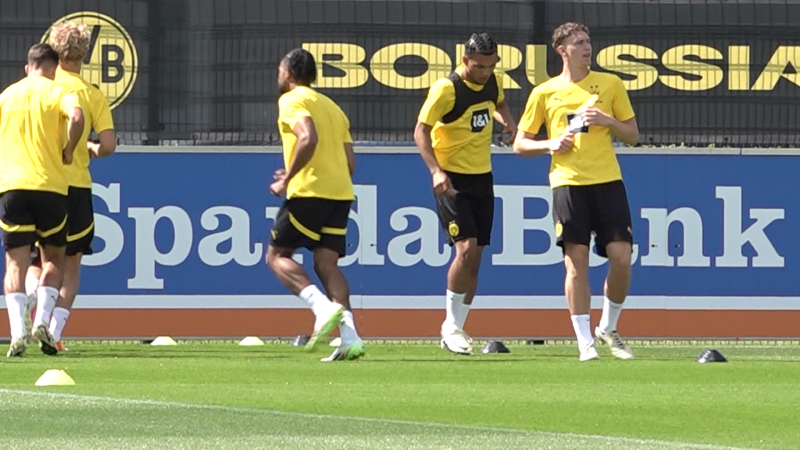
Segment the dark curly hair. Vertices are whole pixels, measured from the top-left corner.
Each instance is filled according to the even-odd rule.
[[[291,74],[293,79],[299,84],[309,86],[317,80],[317,70],[316,63],[312,54],[306,50],[301,48],[297,48],[292,50],[284,57],[282,61]]]

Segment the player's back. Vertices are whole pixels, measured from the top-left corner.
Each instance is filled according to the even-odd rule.
[[[66,194],[68,189],[65,166],[62,162],[62,150],[65,143],[60,132],[66,126],[62,108],[62,99],[66,94],[67,90],[44,77],[27,77],[8,87],[0,96],[0,192],[12,190],[28,190],[45,191]]]
[[[97,133],[113,128],[113,122],[105,95],[97,88],[84,79],[78,74],[67,71],[59,67],[56,72],[55,82],[76,94],[82,107],[85,125],[83,133],[73,155],[73,163],[67,167],[67,173],[69,180],[70,186],[85,188],[91,188],[92,184],[89,170],[90,160],[87,143],[92,130]]]
[[[287,198],[300,197],[312,197],[336,200],[353,200],[353,190],[349,167],[344,147],[346,143],[352,143],[349,131],[349,121],[339,106],[331,98],[308,87],[298,87],[282,96],[279,102],[280,114],[283,119],[279,119],[284,147],[284,157],[287,168],[292,159],[296,143],[296,138],[293,133],[293,126],[300,117],[310,116],[316,129],[318,140],[313,157],[305,167],[291,180],[287,190]]]

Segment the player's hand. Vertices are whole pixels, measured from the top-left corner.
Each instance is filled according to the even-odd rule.
[[[434,191],[436,195],[441,195],[452,191],[452,186],[451,182],[449,178],[445,172],[441,170],[437,170],[432,174],[433,185]]]
[[[73,152],[68,149],[69,148],[64,148],[62,151],[62,163],[65,165],[71,165],[73,161]]]
[[[593,107],[588,109],[582,113],[584,120],[585,125],[590,126],[599,126],[608,127],[613,122],[613,118],[609,115],[602,111]]]
[[[510,134],[509,138],[506,142],[509,146],[513,145],[514,142],[518,131],[516,126],[504,125],[502,133],[505,134]]]
[[[286,189],[286,173],[285,169],[277,169],[273,175],[274,182],[270,184],[270,192],[274,195],[278,197],[282,197],[285,193]]]
[[[99,152],[100,144],[98,143],[91,142],[87,142],[87,148],[89,155],[90,159],[98,158],[99,156]]]
[[[565,153],[571,151],[573,147],[574,143],[574,134],[568,134],[552,140],[553,144],[551,147],[551,152],[556,153]]]

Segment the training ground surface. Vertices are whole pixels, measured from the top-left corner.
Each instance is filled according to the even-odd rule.
[[[323,344],[312,354],[285,343],[243,348],[234,343],[181,343],[177,346],[157,347],[127,343],[72,343],[68,353],[47,358],[32,346],[26,359],[3,359],[0,363],[0,447],[7,449],[218,448],[327,449],[707,449],[740,448],[788,449],[800,447],[800,344],[756,345],[713,344],[730,362],[700,365],[694,361],[705,346],[639,344],[635,361],[617,361],[601,346],[601,361],[580,364],[573,345],[509,346],[511,353],[460,357],[442,351],[436,345],[368,343],[366,358],[356,362],[320,363],[331,349]],[[63,369],[77,382],[75,386],[38,387],[33,384],[48,369]]]

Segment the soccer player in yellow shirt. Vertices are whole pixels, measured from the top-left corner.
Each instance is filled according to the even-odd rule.
[[[592,46],[587,26],[576,23],[565,23],[554,31],[551,44],[563,59],[563,70],[561,74],[535,87],[529,97],[514,146],[516,155],[528,157],[551,153],[550,183],[553,194],[553,213],[557,243],[563,250],[566,269],[565,291],[582,361],[597,359],[598,355],[590,328],[589,247],[593,234],[599,256],[608,258],[609,268],[605,284],[603,314],[594,336],[610,347],[613,356],[623,359],[633,358],[634,354],[617,333],[617,322],[630,285],[632,244],[631,217],[626,190],[613,146],[612,135],[631,145],[638,143],[639,133],[633,109],[621,79],[612,74],[591,71]],[[543,124],[547,131],[547,140],[535,140]]]
[[[72,164],[73,156],[84,129],[84,119],[80,103],[76,95],[53,81],[58,63],[58,53],[46,44],[36,44],[29,50],[26,68],[27,77],[9,87],[0,94],[0,232],[6,254],[5,295],[12,340],[7,356],[21,357],[26,354],[25,315],[27,300],[24,287],[31,245],[39,241],[43,268],[40,286],[37,291],[38,303],[33,326],[33,336],[39,341],[41,350],[48,354],[57,354],[56,343],[47,327],[63,281],[65,250],[67,242],[68,180],[66,165]],[[66,127],[67,139],[61,133]]]
[[[116,136],[109,104],[104,93],[80,76],[83,60],[90,46],[90,32],[87,25],[66,21],[52,26],[48,42],[59,55],[59,65],[55,77],[55,82],[69,89],[77,95],[82,106],[85,123],[84,131],[74,154],[74,163],[66,167],[69,181],[67,239],[64,279],[49,327],[58,351],[67,351],[60,340],[66,324],[79,287],[81,262],[82,256],[93,254],[92,244],[94,229],[92,198],[92,180],[89,168],[90,159],[110,156],[116,150]],[[32,262],[26,282],[26,288],[29,298],[35,298],[35,291],[38,286],[37,268]],[[92,130],[97,135],[99,143],[87,141]]]
[[[317,68],[313,56],[306,50],[294,49],[285,56],[279,66],[279,86],[280,90],[278,127],[282,138],[285,169],[277,170],[269,190],[275,195],[287,197],[276,216],[266,257],[267,264],[287,288],[306,302],[316,317],[314,331],[307,345],[310,350],[338,324],[342,343],[325,361],[350,360],[364,356],[364,344],[356,331],[353,314],[350,309],[348,283],[338,266],[338,259],[346,255],[346,234],[350,208],[354,195],[351,176],[356,166],[348,120],[345,114],[333,100],[311,88],[317,77]],[[314,285],[303,268],[291,258],[298,247],[313,251],[314,269],[325,289],[327,295]]]
[[[436,81],[431,87],[419,114],[414,136],[421,155],[432,176],[433,188],[441,224],[456,253],[447,275],[446,316],[441,328],[441,347],[456,354],[472,354],[472,339],[463,329],[476,291],[479,268],[483,251],[490,243],[494,212],[494,197],[491,158],[491,141],[494,118],[513,137],[516,133],[516,125],[506,104],[502,87],[494,72],[498,60],[497,45],[487,33],[472,34],[466,44],[462,62],[448,77]]]

